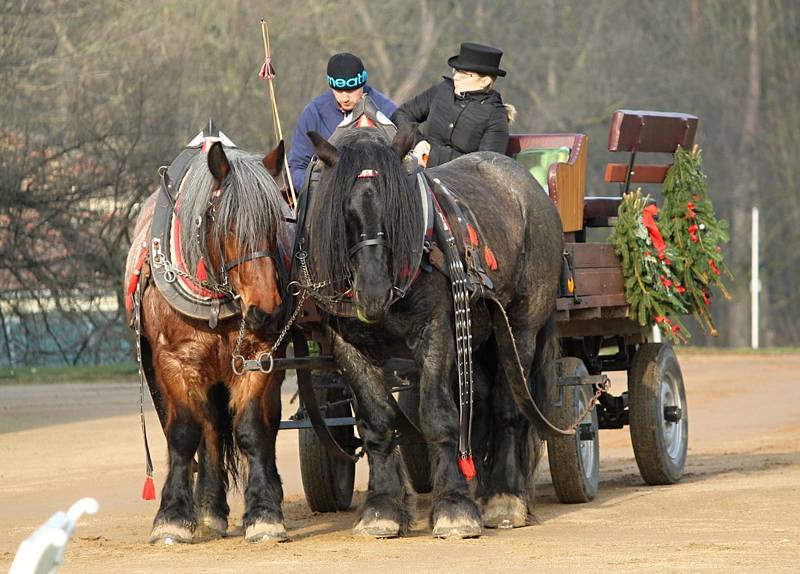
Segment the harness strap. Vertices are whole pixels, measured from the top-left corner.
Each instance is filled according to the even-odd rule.
[[[268,258],[276,259],[275,255],[272,251],[267,250],[255,252],[245,255],[225,264],[224,268],[226,272],[243,263],[250,260],[267,257]]]
[[[167,166],[162,166],[157,170],[160,177],[160,189],[161,191],[171,204],[173,212],[177,215],[177,203],[171,192],[172,186],[168,172]]]
[[[349,257],[353,257],[353,255],[361,249],[365,247],[375,245],[379,245],[384,247],[390,250],[390,244],[385,238],[381,237],[376,238],[363,240],[351,247],[348,252]]]
[[[439,203],[438,208],[444,213],[456,242],[459,255],[464,258],[466,265],[466,270],[469,280],[468,286],[470,291],[482,288],[491,292],[494,288],[493,282],[481,264],[481,254],[478,250],[478,236],[483,234],[474,229],[479,226],[477,220],[468,208],[460,204],[457,198],[436,178],[431,178],[430,174],[426,174],[431,191]],[[483,257],[487,258],[487,250],[491,257],[495,257],[489,248],[485,245]],[[495,259],[493,263],[487,262],[490,268],[496,269],[497,264]],[[468,220],[464,211],[469,212],[471,216]]]
[[[444,212],[435,195],[433,195],[433,204],[437,215],[435,229],[444,251],[453,297],[454,320],[459,399],[459,421],[458,466],[468,481],[475,477],[476,473],[471,451],[471,434],[473,410],[473,383],[472,342],[470,308],[470,300],[467,275],[456,245],[456,240]]]

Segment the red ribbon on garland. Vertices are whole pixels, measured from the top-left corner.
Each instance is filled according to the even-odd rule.
[[[654,247],[658,251],[659,258],[663,258],[664,251],[666,250],[666,244],[660,231],[655,221],[655,217],[658,213],[658,208],[654,205],[649,205],[643,209],[642,222],[647,230]]]

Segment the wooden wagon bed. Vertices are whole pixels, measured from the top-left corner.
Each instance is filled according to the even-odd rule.
[[[585,172],[588,149],[588,137],[584,134],[523,134],[511,136],[507,153],[527,166],[548,192],[559,211],[564,231],[565,251],[571,261],[574,281],[573,296],[561,297],[557,300],[558,333],[561,337],[634,336],[632,343],[638,343],[649,330],[630,318],[624,290],[624,280],[620,263],[612,244],[585,242],[588,227],[608,227],[613,225],[622,196],[632,183],[662,183],[670,164],[634,164],[638,154],[652,152],[673,154],[678,146],[692,147],[699,120],[693,115],[647,111],[617,110],[612,117],[609,133],[608,151],[630,153],[628,163],[609,163],[605,173],[605,182],[621,184],[618,195],[607,197],[587,197],[585,193]],[[563,160],[550,162],[556,151],[562,152]]]

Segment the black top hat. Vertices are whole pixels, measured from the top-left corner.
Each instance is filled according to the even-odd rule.
[[[475,72],[485,75],[496,76],[506,76],[506,71],[499,68],[500,61],[503,53],[501,50],[488,46],[469,42],[461,43],[459,54],[448,59],[448,65],[456,69]]]

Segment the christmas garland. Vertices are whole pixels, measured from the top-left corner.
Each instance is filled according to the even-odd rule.
[[[678,147],[674,160],[664,182],[664,204],[657,223],[658,208],[638,190],[625,195],[619,209],[618,218],[610,238],[621,261],[625,284],[626,297],[633,317],[643,326],[655,322],[666,339],[684,343],[690,335],[680,319],[681,315],[692,315],[703,329],[717,335],[710,312],[711,288],[715,287],[727,298],[731,298],[721,279],[722,274],[732,277],[723,261],[720,245],[728,241],[727,223],[716,218],[708,193],[707,180],[701,169],[700,152],[696,145],[691,152]]]
[[[618,218],[610,238],[620,259],[625,281],[625,291],[632,317],[642,325],[648,325],[655,321],[666,338],[682,341],[686,339],[687,332],[679,317],[688,312],[681,293],[685,288],[679,284],[672,272],[672,261],[677,258],[675,250],[664,239],[654,219],[657,214],[657,207],[649,202],[649,196],[645,197],[638,190],[625,194],[619,209]]]

